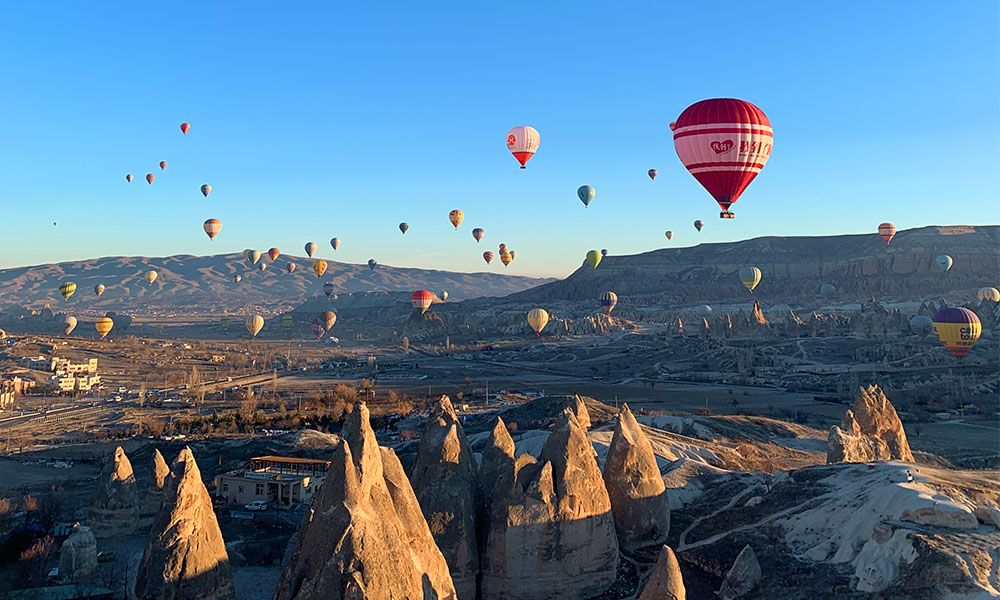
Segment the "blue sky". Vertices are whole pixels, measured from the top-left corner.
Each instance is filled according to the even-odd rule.
[[[480,255],[503,242],[519,252],[511,274],[566,276],[592,247],[620,254],[769,235],[816,235],[871,232],[885,219],[903,228],[935,224],[997,223],[1000,153],[997,2],[854,2],[837,3],[654,2],[476,3],[319,3],[286,7],[264,2],[20,3],[6,8],[0,50],[6,58],[0,106],[0,198],[7,216],[0,268],[115,255],[204,254],[276,247],[301,256],[304,242],[315,240],[330,259],[329,238],[342,237],[338,260],[466,271],[504,271],[498,260],[487,268]],[[696,100],[723,95],[746,99],[764,109],[775,130],[772,158],[737,204],[735,221],[718,220],[718,206],[677,160],[667,124]],[[503,144],[508,128],[532,124],[541,134],[540,150],[523,172]],[[222,234],[210,243],[200,226],[210,216],[224,220]],[[583,183],[596,187],[596,199],[586,210],[574,193]],[[463,208],[467,219],[456,233],[446,219],[451,208]],[[480,245],[470,235],[474,226],[487,229]],[[203,182],[215,188],[207,200],[197,191]],[[187,137],[177,129],[182,120],[193,124]],[[699,235],[691,224],[699,217],[707,224]],[[141,179],[150,171],[158,175],[152,187]],[[411,224],[405,237],[396,228],[401,220]],[[645,174],[650,167],[661,173],[654,183]]]

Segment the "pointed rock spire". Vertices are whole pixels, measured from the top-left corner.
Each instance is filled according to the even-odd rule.
[[[117,510],[122,509],[138,509],[138,494],[132,466],[122,447],[118,446],[110,460],[105,463],[99,478],[97,491],[94,501],[94,506],[99,509]]]
[[[737,557],[725,578],[718,594],[722,600],[733,600],[747,595],[757,586],[761,579],[762,574],[760,565],[749,543],[743,549]]]
[[[153,460],[153,473],[149,483],[148,487],[161,490],[165,488],[166,480],[170,473],[170,470],[159,449],[155,449]]]
[[[580,425],[585,431],[590,429],[592,425],[589,412],[583,399],[578,395],[574,395],[570,402],[569,407]]]
[[[686,600],[686,591],[678,562],[672,549],[665,544],[661,550],[654,568],[641,593],[638,600]]]
[[[603,476],[609,495],[620,547],[627,552],[632,552],[642,546],[664,543],[669,532],[670,514],[666,491],[651,444],[626,404],[622,408],[619,414],[605,464]]]
[[[191,450],[185,447],[171,466],[171,475],[167,480],[164,501],[150,531],[144,553],[138,570],[134,595],[140,600],[236,600],[227,551],[213,508],[211,499]]]

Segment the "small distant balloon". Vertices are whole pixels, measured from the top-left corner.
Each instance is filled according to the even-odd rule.
[[[306,253],[308,257],[312,258],[314,255],[318,247],[314,242],[307,242],[304,247]]]
[[[602,258],[600,253],[596,250],[589,250],[586,255],[586,262],[595,270],[600,263]]]
[[[527,314],[527,319],[528,323],[538,336],[542,330],[543,330],[549,320],[549,314],[543,309],[537,308],[530,310]]]
[[[477,243],[481,241],[485,234],[484,229],[480,228],[476,228],[472,230],[472,234]]]
[[[601,305],[604,309],[606,314],[610,314],[617,303],[618,299],[617,295],[613,292],[607,291],[600,295],[599,300]]]
[[[671,240],[673,236],[673,232],[671,230],[667,230],[666,232],[665,230],[665,237],[669,240]]]
[[[522,169],[526,169],[526,164],[537,150],[540,144],[540,137],[538,131],[529,126],[517,126],[509,130],[506,139],[507,146],[509,150],[520,164]]]
[[[577,192],[579,199],[587,208],[594,198],[596,194],[596,190],[592,186],[588,185],[584,185],[579,188]]]
[[[146,181],[150,184],[152,184],[155,179],[155,175],[151,173],[148,173],[145,177]]]
[[[340,246],[341,244],[341,239],[337,237],[333,237],[330,242],[331,246],[335,252]]]
[[[319,259],[314,261],[312,268],[317,277],[321,277],[326,271],[328,266],[326,261],[322,259]]]
[[[290,328],[293,323],[293,317],[289,314],[284,314],[281,319],[281,325],[286,328]]]
[[[296,264],[294,263],[289,262],[286,268],[287,272],[287,273],[292,274],[296,269]]]
[[[247,255],[247,260],[250,266],[253,266],[257,264],[261,257],[261,253],[257,250],[251,250]]]
[[[373,259],[369,259],[368,263],[367,263],[371,271],[375,271],[374,270],[377,264],[376,260],[372,258]]]
[[[159,163],[159,167],[164,171],[167,166],[167,162],[165,161],[160,161]]]
[[[833,297],[836,293],[836,287],[832,284],[826,283],[821,286],[820,290],[820,294],[825,297],[829,298]]]
[[[762,274],[759,268],[752,266],[740,268],[739,277],[744,286],[752,293],[754,288],[758,285],[762,277]]]
[[[186,134],[190,129],[190,124],[186,122],[180,124],[180,129],[182,132],[182,134]]]
[[[513,259],[510,253],[506,251],[500,252],[500,259],[506,268]]]
[[[1000,290],[994,287],[983,287],[978,290],[977,296],[980,302],[987,300],[994,302],[1000,303]]]
[[[695,227],[697,231],[701,231],[704,225],[703,221],[701,220],[696,220],[694,223],[694,227]]]
[[[883,222],[878,227],[878,233],[885,241],[888,245],[890,243],[896,232],[896,228],[893,224],[888,222]]]
[[[259,315],[252,315],[246,319],[245,326],[252,339],[255,338],[264,326],[264,319]]]
[[[262,261],[257,264],[257,270],[261,272],[265,271],[267,267],[267,263],[266,263]]]
[[[152,285],[158,278],[158,274],[155,270],[151,270],[146,272],[144,277],[148,284],[148,285]]]
[[[948,255],[939,255],[935,260],[937,265],[943,272],[947,272],[952,267],[954,260]]]
[[[425,313],[431,305],[434,297],[432,292],[425,290],[418,290],[411,295],[411,302],[414,308],[420,309],[422,315]]]
[[[608,250],[606,249],[602,249],[601,252],[602,257],[606,257],[608,253]]]
[[[218,219],[212,218],[205,221],[203,225],[203,229],[210,239],[211,240],[218,235],[222,227],[222,222]]]
[[[405,234],[409,227],[408,223],[404,222],[401,222],[398,227],[402,234],[406,235]]]
[[[107,335],[112,329],[114,325],[113,320],[109,317],[100,317],[95,323],[95,330],[100,334],[101,339],[105,339]]]
[[[464,219],[464,212],[458,209],[455,209],[450,211],[448,216],[450,221],[453,225],[456,230]]]
[[[337,315],[332,311],[323,311],[319,316],[319,323],[323,326],[324,332],[328,332],[334,325],[337,319]]]
[[[336,285],[331,282],[325,282],[322,287],[323,291],[328,299],[333,294],[336,289]]]
[[[99,297],[105,292],[106,288],[107,287],[103,284],[98,284],[93,287],[96,296]]]
[[[126,177],[127,182],[131,183],[131,182],[133,179],[133,175],[131,174],[127,174]]]
[[[925,315],[916,315],[910,319],[909,324],[911,331],[915,334],[919,335],[921,339],[925,339],[934,329],[934,324],[932,319]]]
[[[203,184],[200,188],[200,190],[204,197],[208,197],[212,190],[212,186],[209,184]]]
[[[440,297],[442,301],[446,301],[449,296],[449,294],[447,290],[443,290],[440,296]]]
[[[483,253],[483,258],[488,265],[494,258],[494,253],[490,251],[487,251]]]
[[[280,251],[277,247],[273,247],[268,250],[268,256],[273,263],[280,255]]]
[[[242,277],[240,274],[236,274],[235,276],[234,274],[234,282],[238,284],[239,283],[242,281]]]
[[[59,287],[59,291],[63,298],[67,300],[75,293],[77,286],[74,282],[62,282]]]
[[[655,180],[656,176],[658,175],[658,171],[655,169],[649,169],[648,172],[648,176],[649,176],[651,180]]]
[[[64,320],[64,335],[69,335],[75,329],[77,325],[77,321],[76,317],[70,316],[66,316]]]

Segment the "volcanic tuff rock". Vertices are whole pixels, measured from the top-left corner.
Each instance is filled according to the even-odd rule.
[[[621,408],[605,463],[603,476],[610,500],[620,547],[623,551],[632,552],[640,547],[665,542],[669,529],[670,516],[668,499],[652,447],[627,405]]]
[[[838,462],[868,462],[872,460],[886,460],[890,459],[913,462],[913,456],[909,447],[904,429],[894,408],[877,385],[861,388],[853,409],[848,410],[840,427],[832,427],[828,441],[828,464]]]
[[[138,505],[138,492],[136,488],[136,482],[131,464],[122,447],[118,446],[110,460],[105,463],[98,481],[98,486],[94,501],[94,507],[101,509],[117,510],[122,509],[136,509]]]
[[[138,570],[134,595],[140,600],[236,600],[227,551],[213,508],[212,501],[190,448],[185,447],[174,462],[164,492],[165,498],[148,536],[145,550]]]
[[[732,600],[746,595],[756,587],[760,581],[762,574],[760,565],[750,545],[746,545],[737,557],[732,567],[726,575],[718,596],[723,600]]]
[[[379,448],[369,421],[369,412],[364,402],[359,402],[343,427],[341,442],[334,454],[327,480],[300,526],[294,551],[283,569],[274,600],[367,599],[373,600],[410,599],[444,600],[456,596],[446,561],[435,543],[411,486],[394,451]]]
[[[566,409],[542,448],[538,461],[526,454],[518,457],[510,474],[497,482],[489,513],[482,562],[483,570],[482,591],[484,600],[502,599],[521,600],[575,598],[587,597],[603,592],[615,582],[619,556],[610,502],[596,459],[596,453],[573,412]],[[509,462],[511,456],[504,451],[493,452],[493,458]],[[489,465],[490,470],[499,471],[498,465]]]
[[[436,543],[446,559],[460,600],[474,600],[476,596],[476,580],[479,570],[479,557],[477,543],[478,520],[477,515],[481,501],[476,461],[462,427],[448,396],[441,396],[424,430],[410,476],[412,486]]]
[[[686,600],[686,591],[677,559],[672,549],[665,544],[662,548],[654,568],[641,593],[637,600]]]
[[[90,528],[76,523],[73,527],[71,535],[61,544],[59,560],[59,580],[68,583],[75,583],[92,579],[98,568],[97,559],[97,545],[96,538]]]
[[[493,501],[498,484],[502,481],[513,480],[515,459],[514,455],[515,445],[503,420],[497,416],[482,454],[480,473],[480,486],[484,496],[484,500],[487,505]]]
[[[569,399],[569,408],[572,412],[580,425],[585,431],[590,429],[592,425],[589,412],[582,398],[578,395],[575,395]]]
[[[153,473],[148,481],[144,495],[142,507],[142,516],[145,518],[153,517],[158,513],[163,497],[165,487],[170,474],[170,470],[159,449],[155,449],[153,459]]]

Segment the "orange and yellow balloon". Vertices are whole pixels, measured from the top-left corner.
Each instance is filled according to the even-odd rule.
[[[109,317],[100,317],[95,323],[95,328],[98,333],[103,340],[107,335],[113,328],[114,324],[113,320]]]
[[[318,259],[313,262],[312,269],[317,277],[322,277],[326,271],[328,267],[328,265],[326,261],[322,259]]]
[[[464,219],[464,211],[457,209],[455,209],[450,211],[448,216],[450,221],[453,225],[456,230]]]

